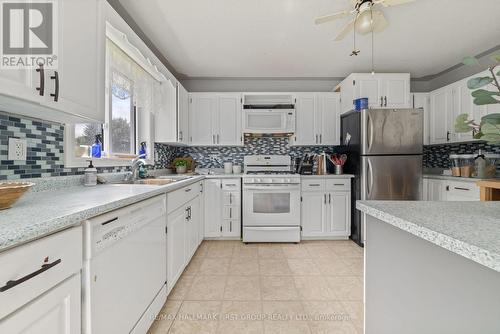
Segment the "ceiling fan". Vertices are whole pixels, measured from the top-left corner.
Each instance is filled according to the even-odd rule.
[[[320,24],[353,15],[354,17],[340,32],[336,37],[334,41],[340,41],[350,32],[354,29],[358,33],[364,35],[372,32],[379,32],[385,29],[389,24],[382,12],[373,8],[378,5],[382,5],[384,7],[388,7],[405,4],[416,0],[352,0],[354,7],[353,9],[339,12],[315,18],[315,24]]]

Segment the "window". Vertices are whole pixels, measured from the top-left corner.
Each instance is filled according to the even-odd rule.
[[[149,59],[145,58],[139,50],[130,44],[127,39],[115,32],[110,34],[107,27],[106,51],[105,98],[105,124],[90,123],[71,126],[66,126],[66,138],[70,138],[66,145],[66,163],[67,167],[84,166],[89,158],[96,160],[95,165],[100,166],[111,166],[128,165],[131,159],[137,156],[142,142],[146,142],[147,159],[153,159],[153,132],[154,113],[160,111],[164,102],[165,92],[163,83],[169,81],[156,68]]]

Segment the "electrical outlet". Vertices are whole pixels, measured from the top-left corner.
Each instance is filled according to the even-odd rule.
[[[25,161],[27,157],[27,141],[24,139],[13,138],[9,138],[8,149],[8,160],[23,160]]]

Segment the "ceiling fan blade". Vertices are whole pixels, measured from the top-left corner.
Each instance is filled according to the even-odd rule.
[[[345,11],[339,12],[332,14],[327,15],[319,17],[316,18],[314,22],[317,25],[328,22],[351,15],[352,12],[347,10]]]
[[[394,6],[401,5],[413,2],[416,0],[379,0],[374,2],[376,4],[381,4],[385,7],[389,7]]]
[[[334,40],[337,41],[339,41],[346,37],[354,28],[354,21],[355,21],[354,19],[347,24],[346,24],[340,32],[335,38]]]

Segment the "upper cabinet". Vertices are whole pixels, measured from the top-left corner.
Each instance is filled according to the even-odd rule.
[[[339,145],[340,118],[340,97],[338,93],[296,93],[296,130],[292,140],[292,145]]]
[[[427,146],[430,142],[429,124],[430,102],[430,93],[411,93],[412,108],[422,108],[424,113],[424,117],[423,118],[424,122],[423,137],[423,144]]]
[[[53,36],[55,49],[54,53],[57,58],[56,66],[41,65],[36,68],[12,69],[0,69],[0,108],[6,111],[59,122],[95,121],[104,122],[104,79],[105,41],[104,0],[90,0],[86,1],[74,0],[55,1],[54,12],[57,19]]]
[[[362,73],[353,73],[340,83],[341,103],[341,113],[354,109],[353,104],[353,100],[360,98],[368,98],[368,104],[369,108],[407,108],[411,107],[410,94],[410,73],[378,73],[374,74]]]
[[[178,82],[177,89],[177,139],[178,143],[182,144],[187,145],[189,140],[189,95],[186,89]]]
[[[430,92],[430,108],[429,117],[427,125],[430,133],[430,144],[461,142],[474,140],[471,132],[467,133],[456,133],[454,129],[455,120],[459,114],[468,114],[469,118],[479,122],[482,117],[488,114],[500,112],[500,104],[478,106],[473,103],[473,98],[471,95],[471,91],[467,86],[467,81],[471,78],[467,78]],[[471,77],[476,77],[491,75],[486,72],[482,72]]]
[[[195,146],[239,146],[243,145],[243,137],[241,127],[241,117],[242,113],[241,104],[241,93],[191,93],[189,96],[189,144]]]

